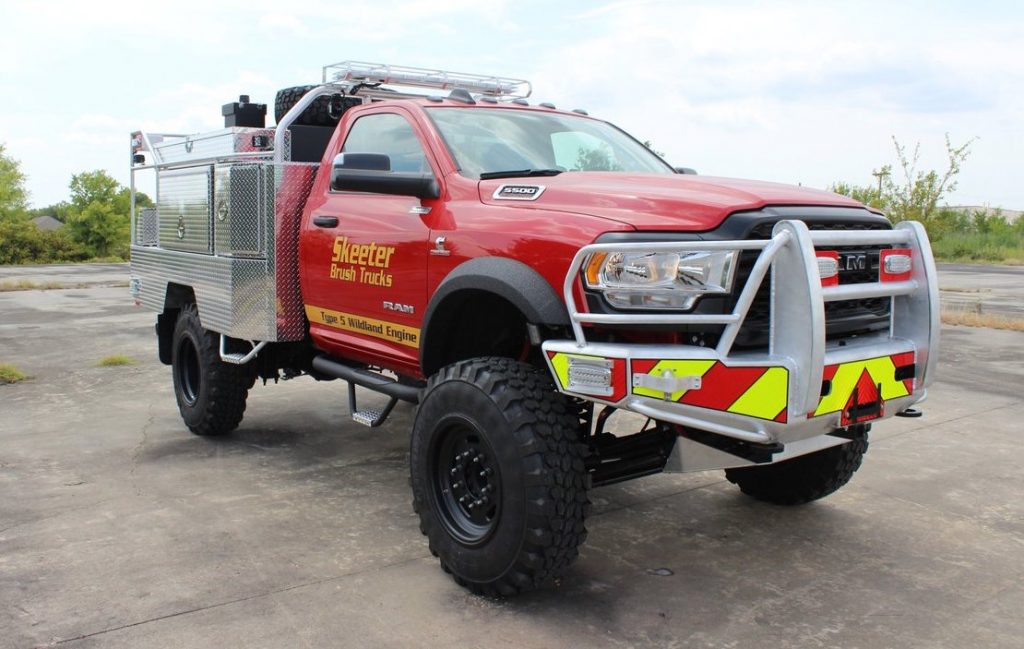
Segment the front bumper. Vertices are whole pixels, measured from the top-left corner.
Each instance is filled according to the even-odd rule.
[[[906,221],[887,231],[810,231],[802,221],[788,220],[777,223],[769,241],[713,241],[629,244],[595,244],[579,250],[567,274],[564,290],[575,340],[547,340],[542,346],[551,371],[561,392],[623,409],[660,421],[758,444],[791,444],[859,423],[889,417],[924,399],[934,376],[939,332],[938,280],[929,243],[922,224]],[[733,312],[720,315],[671,314],[593,314],[580,311],[574,294],[583,262],[591,253],[627,250],[677,249],[682,246],[691,249],[760,249],[760,254]],[[913,260],[911,276],[905,280],[822,287],[814,247],[892,245],[910,249]],[[716,347],[599,343],[587,342],[585,325],[592,324],[719,324],[725,327]],[[892,300],[889,331],[826,343],[824,302],[886,296]],[[731,347],[762,281],[771,281],[771,317],[768,348],[764,353],[734,352]]]

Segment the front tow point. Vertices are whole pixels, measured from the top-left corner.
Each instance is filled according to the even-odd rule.
[[[918,410],[914,408],[908,408],[895,414],[896,417],[913,418],[918,418],[923,416],[923,411]]]

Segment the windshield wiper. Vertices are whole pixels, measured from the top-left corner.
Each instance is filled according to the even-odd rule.
[[[512,170],[485,172],[479,175],[480,180],[521,177],[554,176],[563,172],[563,169],[523,169],[521,170]]]

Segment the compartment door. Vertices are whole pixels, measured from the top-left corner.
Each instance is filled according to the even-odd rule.
[[[163,172],[158,177],[157,195],[159,226],[159,241],[161,248],[209,254],[212,250],[212,223],[211,214],[213,166],[201,166]]]

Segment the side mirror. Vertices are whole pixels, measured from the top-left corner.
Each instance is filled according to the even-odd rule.
[[[695,169],[687,167],[675,167],[676,174],[695,175],[698,173]]]
[[[390,159],[388,155],[368,153],[343,153],[334,158],[330,188],[335,191],[349,191],[429,198],[438,198],[440,193],[438,184],[432,173],[395,172],[390,170]]]

